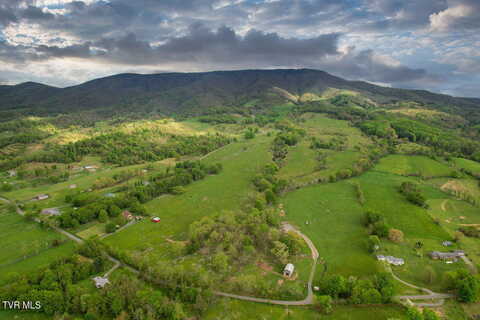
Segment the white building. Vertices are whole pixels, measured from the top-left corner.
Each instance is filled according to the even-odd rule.
[[[283,275],[289,277],[293,275],[294,269],[294,265],[290,263],[288,263],[285,267],[283,271]]]
[[[98,277],[94,277],[93,280],[97,288],[102,288],[106,286],[106,285],[110,283],[108,279],[109,278],[104,277],[96,276]]]
[[[378,261],[385,261],[392,265],[399,266],[404,265],[405,263],[404,259],[400,258],[392,257],[394,256],[388,256],[378,255],[376,256]]]

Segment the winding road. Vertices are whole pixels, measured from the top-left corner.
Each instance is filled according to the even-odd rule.
[[[403,284],[411,288],[419,290],[427,293],[423,295],[401,295],[394,297],[400,300],[407,300],[411,302],[411,300],[440,300],[437,302],[428,303],[430,302],[425,302],[411,303],[418,307],[437,307],[443,305],[445,299],[449,298],[453,298],[456,296],[452,294],[436,293],[431,290],[427,288],[420,287],[409,283],[401,279],[394,274],[390,266],[388,266],[388,270],[392,275],[394,279]]]

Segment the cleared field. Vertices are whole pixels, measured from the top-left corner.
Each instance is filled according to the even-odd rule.
[[[372,308],[344,306],[335,306],[332,314],[328,315],[324,315],[313,309],[305,307],[291,307],[277,306],[234,300],[224,298],[218,303],[210,308],[204,317],[207,320],[248,320],[283,320],[299,320],[314,319],[337,320],[374,320],[397,319],[401,320],[406,319],[405,312],[403,308],[395,306],[376,306],[373,313]]]
[[[369,144],[372,142],[360,132],[357,128],[351,127],[347,121],[332,119],[320,114],[306,114],[302,117],[305,121],[301,125],[307,132],[307,137],[314,137],[326,140],[327,141],[335,137],[339,138],[346,142],[346,151],[339,151],[323,149],[318,150],[327,155],[326,160],[326,169],[318,170],[317,151],[310,148],[310,141],[306,138],[297,145],[289,149],[285,164],[281,169],[278,174],[282,178],[293,180],[297,184],[302,184],[317,180],[320,178],[325,179],[334,174],[339,170],[352,168],[353,164],[358,160],[361,154],[356,149]]]
[[[8,265],[12,263],[37,254],[50,249],[52,241],[56,239],[61,240],[66,240],[63,236],[43,228],[34,222],[30,222],[16,213],[9,210],[5,207],[0,207],[0,233],[2,236],[2,247],[0,251],[0,266]]]
[[[105,234],[105,227],[106,223],[97,223],[92,226],[80,232],[77,232],[77,235],[84,239],[88,239],[95,236],[100,236],[104,234]]]
[[[153,200],[146,204],[148,212],[162,219],[160,223],[155,223],[145,220],[134,225],[106,239],[109,245],[132,251],[148,251],[149,255],[161,253],[171,245],[165,239],[171,238],[176,240],[184,238],[190,224],[204,216],[212,215],[219,212],[239,210],[242,206],[253,194],[251,180],[262,167],[271,160],[271,156],[268,152],[272,138],[261,136],[253,140],[234,143],[227,146],[204,159],[207,163],[223,163],[223,169],[220,174],[211,176],[187,186],[184,194],[176,196],[166,195]]]
[[[426,177],[437,177],[450,176],[454,169],[447,166],[446,164],[436,161],[425,156],[417,156],[395,155],[390,155],[379,160],[379,164],[373,170],[401,175],[410,175],[417,174]]]
[[[368,253],[365,246],[367,234],[362,225],[363,210],[357,201],[354,188],[349,182],[344,181],[336,183],[310,186],[293,192],[287,195],[284,200],[286,211],[286,219],[295,224],[314,242],[320,254],[321,259],[325,260],[328,273],[337,273],[347,276],[352,275],[359,276],[371,274],[377,271],[377,266],[374,259]],[[323,271],[325,266],[319,265],[317,269],[317,278]]]
[[[454,158],[454,162],[456,166],[456,167],[461,168],[467,169],[468,170],[475,174],[479,174],[480,176],[480,163],[478,162],[462,158]]]

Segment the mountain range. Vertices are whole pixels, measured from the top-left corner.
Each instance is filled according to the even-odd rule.
[[[264,104],[268,105],[288,101],[300,103],[315,99],[330,88],[355,91],[378,103],[392,103],[398,101],[414,101],[425,104],[445,106],[466,111],[480,108],[480,99],[454,97],[422,90],[412,90],[384,87],[361,81],[349,81],[322,71],[309,69],[279,69],[275,70],[258,70],[220,71],[196,73],[120,74],[93,80],[74,86],[63,88],[54,87],[38,83],[28,82],[15,85],[0,85],[0,110],[25,109],[40,109],[52,112],[66,112],[118,106],[151,106],[167,112],[181,112],[187,110],[215,106],[241,106],[248,103]]]

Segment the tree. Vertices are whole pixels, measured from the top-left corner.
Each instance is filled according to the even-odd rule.
[[[287,245],[282,242],[278,241],[274,241],[273,244],[273,248],[271,249],[271,253],[283,264],[287,263],[289,255],[289,250],[287,246]]]
[[[324,287],[323,292],[327,294],[333,298],[338,298],[339,295],[341,295],[347,291],[347,282],[345,278],[343,276],[339,275],[333,275],[333,276],[327,279],[324,285]]]
[[[317,298],[317,305],[320,309],[322,313],[327,314],[331,313],[333,311],[332,300],[331,296],[327,295],[322,295]]]
[[[424,320],[438,320],[440,319],[435,312],[429,309],[424,309],[423,312],[423,316]]]
[[[403,242],[404,236],[403,232],[400,230],[392,228],[388,232],[388,238],[393,242],[398,243]]]
[[[108,218],[108,214],[106,210],[102,209],[103,210],[100,210],[98,217],[98,221],[103,223],[106,222]]]
[[[108,223],[105,227],[105,231],[108,233],[112,233],[115,232],[116,228],[116,225],[112,222]]]
[[[228,256],[222,251],[213,256],[212,265],[215,270],[220,272],[224,272],[227,271],[228,267]]]
[[[372,253],[376,251],[380,248],[380,239],[375,235],[370,235],[368,239],[368,248],[369,252],[373,252]]]
[[[409,320],[424,320],[423,315],[417,309],[413,308],[409,308],[407,311],[407,316]]]

